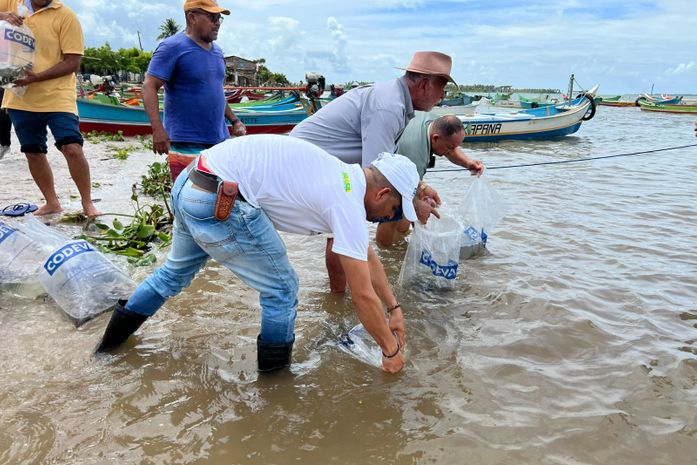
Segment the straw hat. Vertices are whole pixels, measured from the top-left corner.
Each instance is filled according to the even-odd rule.
[[[184,4],[184,11],[187,11],[195,9],[200,9],[213,14],[220,13],[220,14],[229,15],[230,11],[226,9],[219,6],[215,0],[186,0]]]
[[[450,75],[452,66],[452,60],[450,56],[440,52],[434,51],[416,51],[411,61],[407,68],[396,68],[421,74],[441,76],[451,82],[456,83]]]

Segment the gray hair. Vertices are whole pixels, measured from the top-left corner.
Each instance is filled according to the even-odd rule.
[[[432,75],[429,75],[406,70],[408,71],[405,72],[405,77],[410,81],[415,83],[423,79],[430,79]]]

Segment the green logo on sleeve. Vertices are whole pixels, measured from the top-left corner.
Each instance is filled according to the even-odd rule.
[[[342,172],[344,186],[345,192],[351,192],[351,186],[349,176],[346,172]]]

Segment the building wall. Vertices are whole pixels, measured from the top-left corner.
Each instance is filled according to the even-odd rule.
[[[227,56],[225,59],[227,75],[228,75],[226,83],[229,84],[244,86],[252,86],[256,85],[256,75],[257,65],[253,62],[237,56]]]

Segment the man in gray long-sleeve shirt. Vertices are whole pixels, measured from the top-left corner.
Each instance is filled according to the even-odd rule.
[[[383,152],[394,152],[396,144],[410,119],[414,118],[414,110],[429,111],[443,98],[445,84],[453,80],[450,75],[453,61],[447,54],[431,51],[415,52],[404,76],[391,81],[355,88],[334,100],[295,127],[289,134],[314,144],[347,163],[360,163],[363,167],[367,166]],[[344,292],[346,283],[344,273],[332,249],[332,238],[327,241],[326,260],[332,292]],[[428,195],[428,190],[421,185],[413,202],[420,221],[424,224],[435,208],[433,204],[420,199]]]

